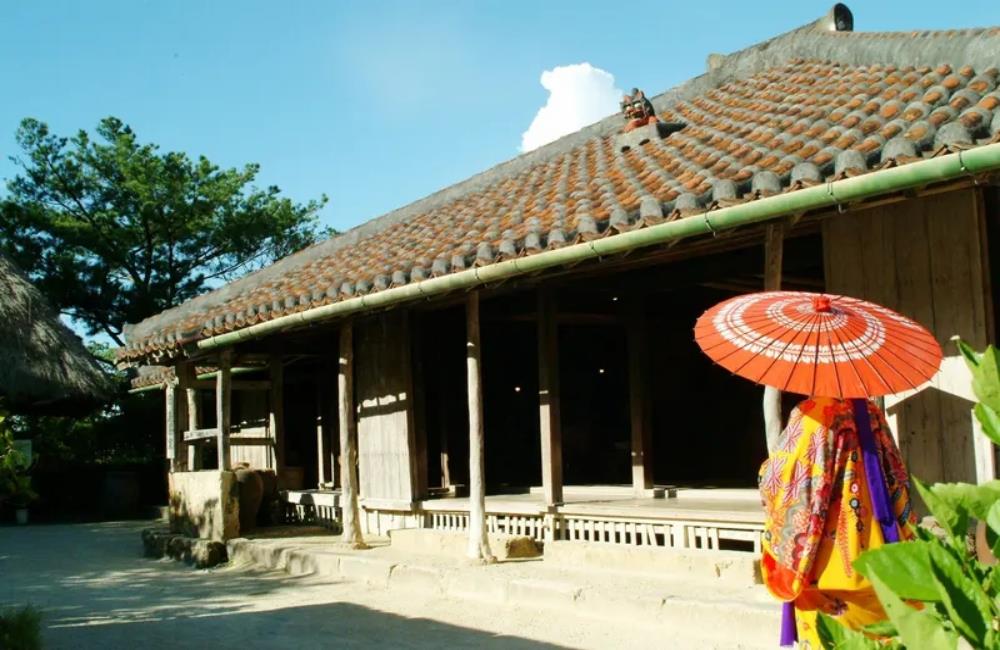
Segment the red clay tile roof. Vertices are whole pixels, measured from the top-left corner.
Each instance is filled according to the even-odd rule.
[[[994,140],[1000,136],[1000,28],[949,31],[864,34],[834,31],[821,21],[726,57],[710,56],[710,72],[652,99],[662,119],[687,123],[684,129],[622,153],[615,145],[622,118],[615,116],[292,256],[258,272],[128,328],[124,359],[153,359],[171,356],[181,344],[335,301],[467,268],[703,212],[712,207],[787,191]]]

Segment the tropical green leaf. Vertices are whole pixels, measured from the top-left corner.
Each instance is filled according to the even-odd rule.
[[[1000,500],[991,506],[987,514],[985,521],[987,528],[986,532],[987,544],[990,546],[994,556],[1000,557]]]
[[[908,600],[935,601],[939,599],[939,593],[931,579],[931,567],[929,551],[932,543],[924,541],[913,541],[887,545],[863,553],[854,561],[854,567],[869,579],[873,573],[878,574],[887,585],[900,597]]]
[[[989,406],[983,403],[978,403],[974,408],[974,412],[982,427],[983,433],[996,445],[1000,445],[1000,414],[995,410]]]
[[[982,355],[966,343],[960,338],[956,337],[954,340],[960,352],[965,359],[971,371],[975,372],[978,368],[981,362]]]
[[[876,641],[869,638],[861,632],[849,629],[842,625],[835,619],[820,612],[817,621],[817,631],[823,648],[827,650],[879,650],[882,646]]]
[[[960,339],[957,344],[972,374],[972,388],[978,400],[992,408],[995,412],[1000,412],[1000,356],[995,348],[990,344],[982,354],[977,353],[970,348]]]
[[[959,483],[943,483],[927,486],[914,477],[913,482],[925,503],[940,524],[954,536],[963,537],[967,534],[970,518],[985,520],[990,510],[996,502],[1000,501],[1000,481],[995,480],[979,485]]]
[[[943,499],[928,486],[914,476],[911,481],[930,512],[941,526],[953,536],[959,535],[962,530],[967,529],[967,517],[963,518],[963,513],[956,510],[952,503]]]
[[[956,650],[958,643],[958,635],[953,631],[948,629],[940,619],[929,608],[918,610],[904,603],[878,575],[873,573],[869,578],[888,616],[898,629],[900,638],[907,648],[925,650]]]
[[[933,545],[929,548],[931,568],[935,583],[940,595],[940,600],[957,630],[977,647],[986,647],[986,638],[990,628],[993,616],[991,603],[979,584],[964,573],[963,565],[941,546]]]
[[[863,627],[863,631],[867,634],[880,637],[892,637],[898,634],[896,627],[892,622],[887,620],[874,623]]]

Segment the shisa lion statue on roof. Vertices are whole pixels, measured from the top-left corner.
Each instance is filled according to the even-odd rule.
[[[648,125],[655,124],[659,122],[652,104],[642,91],[634,87],[629,94],[624,95],[621,101],[620,107],[626,122],[624,130],[626,133],[638,128]]]

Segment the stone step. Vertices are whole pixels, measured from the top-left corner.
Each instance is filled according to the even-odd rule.
[[[759,562],[754,554],[732,551],[710,551],[695,549],[679,549],[645,546],[637,546],[577,541],[555,541],[545,543],[544,556],[545,563],[555,566],[583,568],[601,571],[610,571],[647,576],[654,575],[663,580],[680,580],[691,583],[747,587],[761,583]]]
[[[325,537],[304,544],[293,539],[229,540],[228,550],[231,561],[298,575],[313,575],[364,582],[377,587],[404,590],[427,596],[438,596],[498,605],[564,611],[602,620],[632,620],[638,624],[662,627],[669,636],[703,642],[705,648],[758,648],[775,647],[781,608],[765,594],[762,587],[740,587],[719,580],[717,584],[679,579],[662,579],[608,572],[573,569],[537,560],[515,560],[487,566],[472,566],[460,560],[400,553],[391,546],[356,552],[338,544],[336,537]]]

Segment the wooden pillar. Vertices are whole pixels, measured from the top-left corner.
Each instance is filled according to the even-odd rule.
[[[627,333],[631,443],[632,482],[634,490],[638,495],[654,487],[651,420],[651,410],[649,400],[647,361],[648,357],[646,325],[641,305],[637,300],[631,299],[628,306],[627,323]]]
[[[171,378],[167,380],[164,387],[165,407],[165,455],[167,462],[167,468],[170,473],[175,470],[178,453],[177,436],[179,429],[177,407],[177,392],[175,389],[175,380]]]
[[[367,548],[361,531],[358,499],[357,448],[357,431],[355,417],[353,382],[354,368],[353,331],[352,322],[343,322],[340,328],[338,375],[338,407],[341,454],[341,505],[344,542],[355,548]]]
[[[185,362],[177,365],[178,385],[184,392],[186,419],[182,427],[188,430],[195,430],[200,428],[200,407],[197,390],[194,386],[196,375],[195,367],[193,362]],[[197,471],[201,469],[203,464],[202,455],[202,447],[200,441],[187,442],[187,471]]]
[[[271,446],[268,456],[268,461],[270,468],[274,469],[280,485],[283,478],[284,463],[285,455],[284,450],[285,438],[284,433],[283,360],[280,354],[270,354],[269,359],[269,376],[270,380],[269,401],[268,435],[271,439]]]
[[[326,449],[324,432],[326,428],[326,414],[324,408],[325,381],[323,377],[319,377],[316,386],[316,419],[315,423],[316,437],[317,479],[317,487],[321,489],[326,485]]]
[[[767,223],[765,231],[765,255],[764,288],[767,292],[781,290],[784,227],[782,223]],[[781,392],[777,389],[772,387],[765,387],[763,398],[763,410],[767,448],[769,453],[773,451],[782,430]]]
[[[439,443],[440,447],[440,455],[441,487],[446,489],[451,487],[450,471],[449,446],[449,435],[451,428],[450,403],[451,401],[444,391],[439,391],[440,404],[439,408],[440,418]]]
[[[556,318],[554,301],[549,291],[543,289],[539,291],[538,316],[539,409],[540,417],[542,482],[546,507],[563,503],[561,434],[558,349],[558,324]]]
[[[466,337],[467,379],[469,411],[469,499],[470,505],[467,555],[471,558],[493,563],[495,559],[490,550],[486,527],[485,500],[485,476],[483,405],[481,371],[481,348],[479,298],[478,292],[474,291],[469,293],[466,304]]]
[[[218,470],[229,470],[231,466],[230,441],[231,417],[231,382],[232,348],[221,351],[219,358],[219,364],[216,381],[216,416],[217,432]]]

